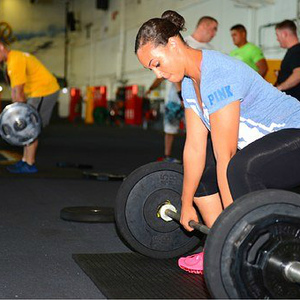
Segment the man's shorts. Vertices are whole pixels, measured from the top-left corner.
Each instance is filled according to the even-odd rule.
[[[165,117],[164,119],[164,132],[168,134],[177,134],[179,131],[180,124],[180,120],[176,120],[176,122],[174,122],[170,123]]]
[[[164,123],[164,132],[168,134],[177,134],[179,131],[180,125],[180,121],[183,120],[184,116],[184,111],[182,107],[181,106],[180,102],[178,103],[174,101],[168,101],[165,106]]]
[[[27,98],[27,103],[36,108],[40,115],[42,122],[42,126],[44,127],[48,125],[49,124],[53,109],[57,101],[59,93],[59,91],[58,91],[54,93],[46,96],[41,97],[37,97]]]

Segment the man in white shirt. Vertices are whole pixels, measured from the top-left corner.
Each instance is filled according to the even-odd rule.
[[[211,46],[210,41],[213,39],[217,32],[218,28],[218,21],[215,19],[209,16],[205,16],[201,18],[200,18],[194,31],[192,35],[186,37],[185,40],[189,46],[195,49],[209,49],[209,50],[213,49],[212,44]]]

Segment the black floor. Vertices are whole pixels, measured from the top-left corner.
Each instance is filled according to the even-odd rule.
[[[61,208],[68,206],[104,206],[113,207],[116,194],[121,182],[103,182],[81,178],[78,174],[78,170],[74,168],[74,177],[69,175],[61,176],[9,176],[5,173],[4,166],[0,166],[0,189],[1,193],[0,228],[0,299],[43,299],[47,298],[64,299],[99,299],[104,297],[97,288],[72,259],[72,253],[109,253],[130,252],[117,235],[114,224],[89,224],[63,221],[59,216]],[[76,124],[56,123],[48,127],[41,136],[37,162],[37,166],[45,172],[55,170],[57,162],[65,161],[93,165],[95,170],[103,172],[128,174],[139,166],[155,160],[163,154],[163,134],[156,131],[144,131],[140,128],[129,127],[119,128],[80,125]],[[176,139],[174,154],[177,158],[181,157],[184,138],[181,136]],[[20,152],[20,149],[7,145],[1,139],[0,144],[0,150],[15,150]]]
[[[157,259],[146,257],[136,253],[119,253],[115,254],[78,254],[72,255],[74,259],[99,288],[108,299],[204,299],[210,299],[211,297],[207,289],[203,275],[197,275],[188,273],[178,267],[177,262],[177,258],[165,259]]]

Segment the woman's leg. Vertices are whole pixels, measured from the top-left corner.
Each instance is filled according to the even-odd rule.
[[[209,136],[207,143],[206,156],[206,162],[204,171],[198,187],[194,197],[194,202],[200,212],[202,218],[204,222],[208,227],[212,226],[214,222],[223,210],[222,204],[219,193],[217,182],[216,167],[216,163],[213,151],[212,142]]]
[[[200,197],[194,198],[194,202],[199,210],[203,220],[207,227],[211,228],[213,224],[223,210],[223,209],[219,193],[214,193],[216,194],[206,196],[204,197]]]
[[[209,227],[211,227],[223,209],[221,201],[217,184],[216,171],[216,165],[211,142],[210,138],[208,138],[207,145],[205,170],[204,171],[200,182],[194,198],[194,202],[201,214],[201,216],[205,224]],[[201,274],[203,271],[203,252],[189,256],[180,258],[178,262],[179,267],[188,272],[192,273]]]
[[[252,143],[237,153],[230,161],[227,172],[228,180],[232,196],[234,200],[244,195],[254,191],[270,188],[285,189],[296,187],[300,184],[300,129],[285,129],[267,135],[260,139]]]
[[[221,213],[223,209],[219,193],[217,193],[207,196],[194,198],[194,202],[201,214],[203,220],[206,225],[210,228]],[[181,257],[178,261],[179,267],[186,271],[190,273],[199,274],[203,274],[203,266],[204,252],[199,253],[195,254],[185,257]]]

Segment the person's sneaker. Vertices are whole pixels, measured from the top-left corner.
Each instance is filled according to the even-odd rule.
[[[7,166],[6,169],[10,172],[12,172],[16,170],[20,167],[25,163],[23,160],[19,160],[21,161],[18,161],[14,164]]]
[[[156,161],[161,161],[159,162],[164,161],[165,157],[159,157],[159,159],[158,157]]]
[[[203,268],[204,252],[200,252],[200,253],[195,254],[185,257],[181,257],[178,261],[178,266],[182,269],[190,273],[197,274],[203,274]]]
[[[7,167],[6,169],[11,173],[20,173],[18,174],[25,173],[34,173],[38,172],[38,170],[34,163],[32,166],[25,162],[20,163],[18,162],[19,163],[17,166],[17,163],[13,165]]]
[[[158,161],[165,162],[180,163],[181,163],[181,161],[175,158],[170,157],[166,157],[166,156],[164,157],[160,157],[156,160]]]
[[[174,163],[181,163],[181,161],[175,158],[171,157],[166,157],[164,160],[164,161]]]

